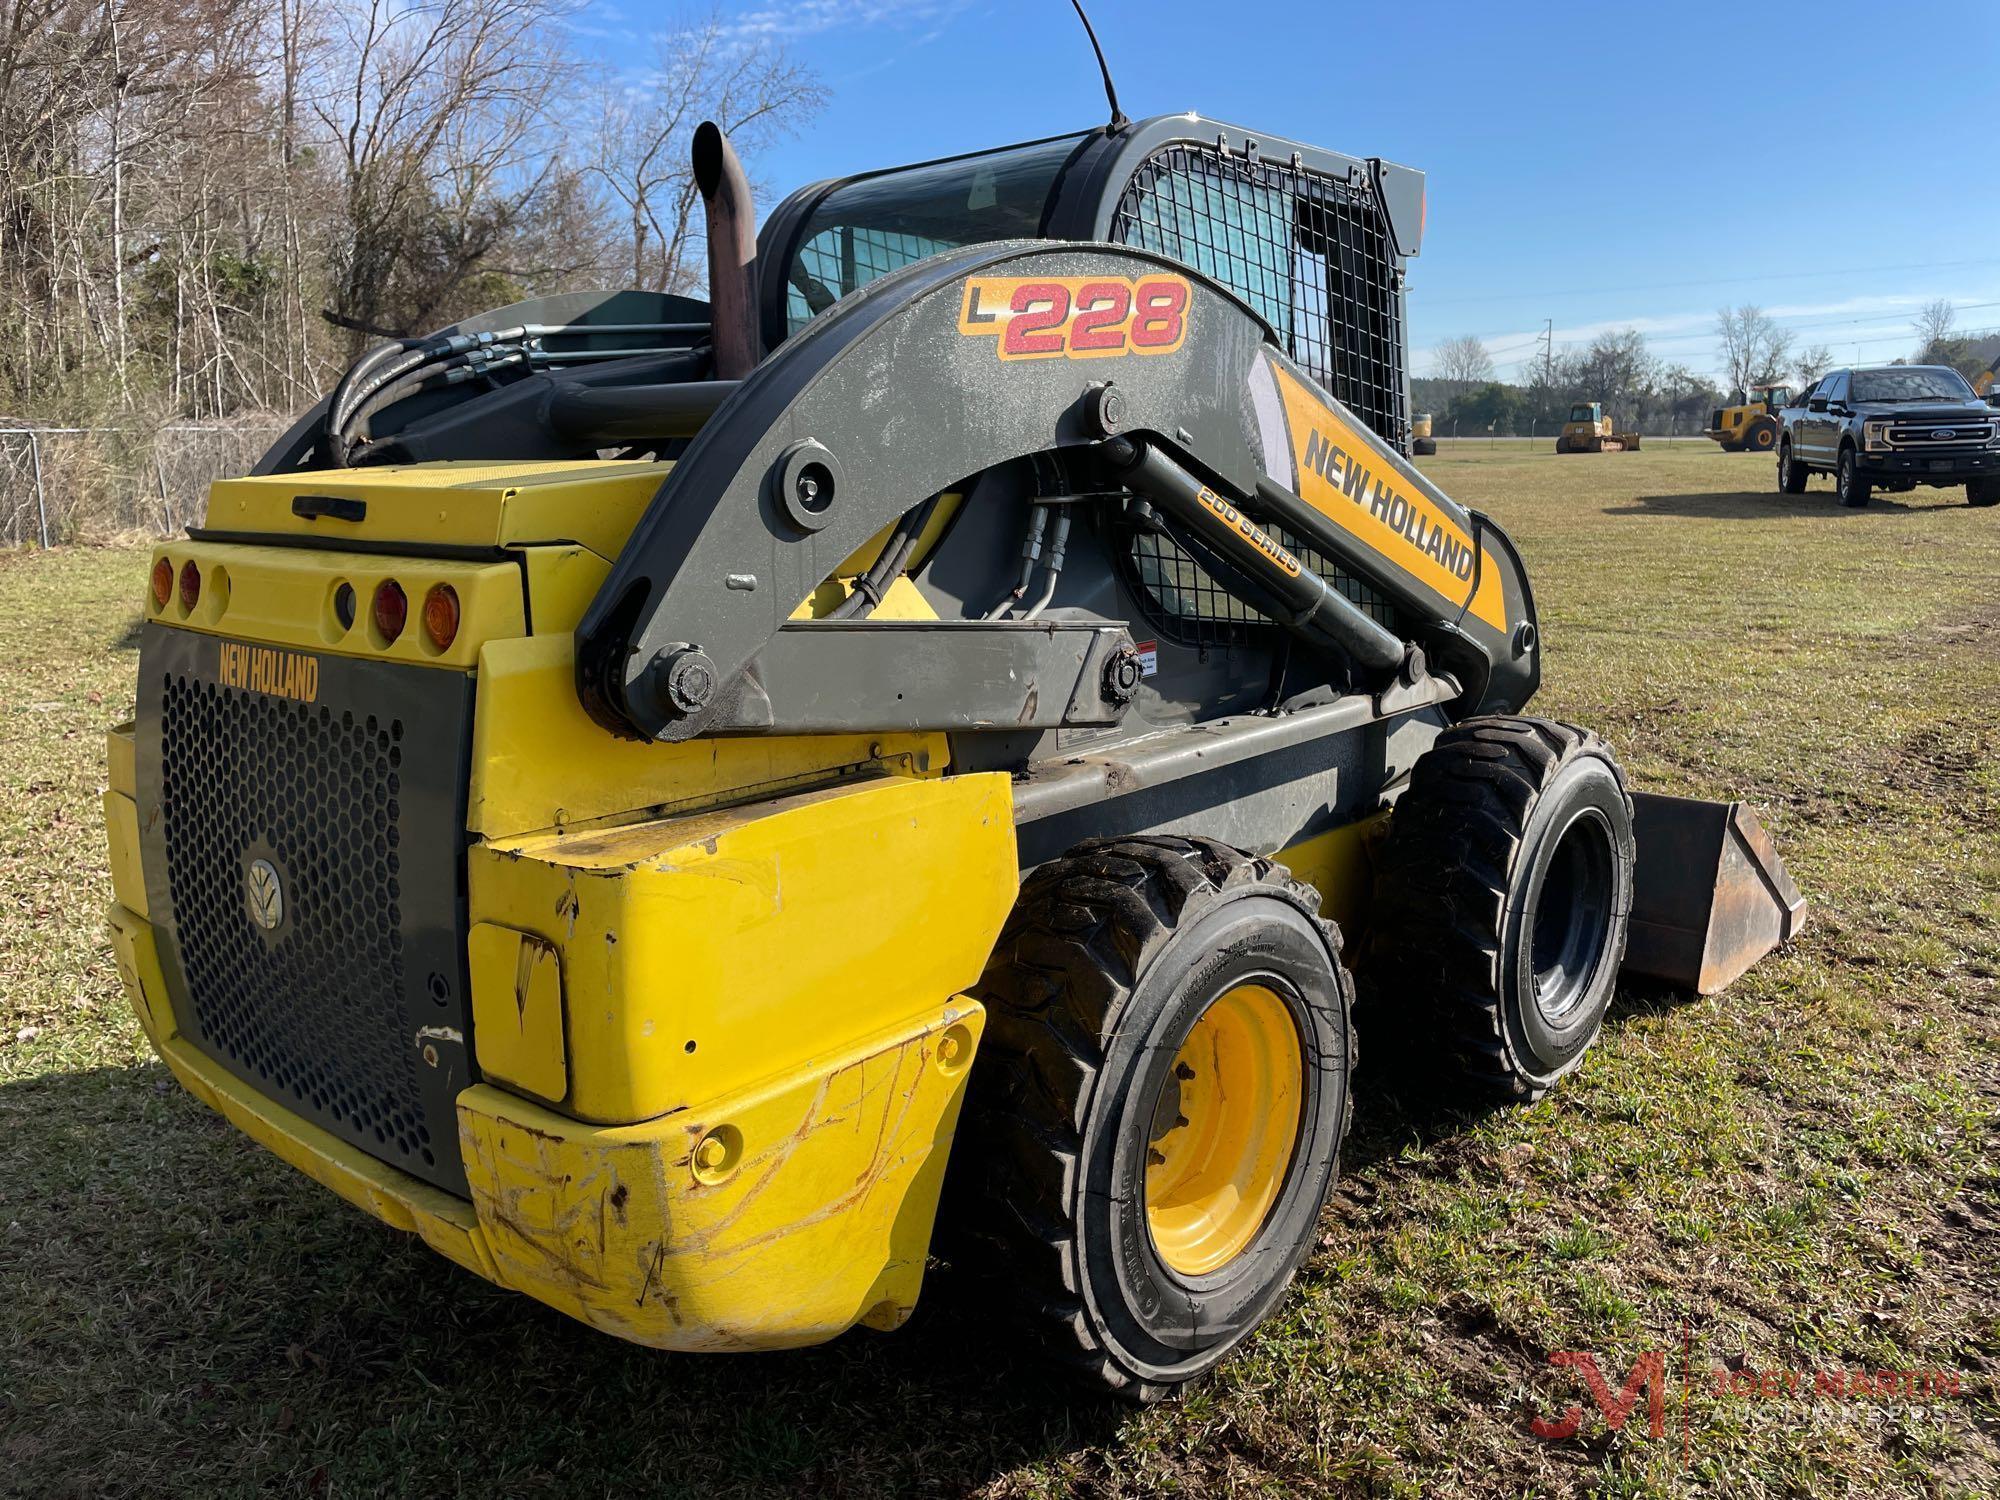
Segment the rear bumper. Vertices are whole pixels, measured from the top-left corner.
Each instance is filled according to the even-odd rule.
[[[1860,467],[1869,474],[1903,477],[1940,484],[1963,483],[1966,479],[2000,474],[2000,450],[1987,449],[1941,455],[1894,451],[1860,452]]]
[[[894,1328],[914,1310],[944,1166],[985,1013],[974,1001],[956,1000],[871,1037],[812,1070],[638,1125],[600,1126],[580,1122],[486,1085],[457,1096],[458,1134],[472,1196],[466,1201],[394,1168],[263,1096],[194,1047],[176,1027],[150,923],[121,904],[110,912],[111,934],[127,995],[154,1048],[186,1088],[267,1149],[353,1204],[498,1286],[522,1292],[618,1338],[654,1347],[706,1351],[788,1348],[822,1342],[857,1324]]]

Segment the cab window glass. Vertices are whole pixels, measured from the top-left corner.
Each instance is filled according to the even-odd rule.
[[[833,189],[812,213],[787,271],[787,326],[793,333],[840,298],[901,267],[961,245],[1039,236],[1050,192],[1081,137],[1072,137],[868,177]]]

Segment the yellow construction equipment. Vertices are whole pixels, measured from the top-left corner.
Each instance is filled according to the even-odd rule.
[[[1427,412],[1417,414],[1412,420],[1412,438],[1411,451],[1416,456],[1432,456],[1438,452],[1437,442],[1433,434],[1434,428],[1433,414]]]
[[[917,1302],[942,1201],[952,1248],[1061,1368],[1096,1390],[1152,1400],[1210,1369],[1272,1312],[1314,1246],[1350,1115],[1357,983],[1380,1021],[1424,1037],[1428,1072],[1468,1100],[1535,1100],[1584,1063],[1625,968],[1713,989],[1794,929],[1800,901],[1746,809],[1722,822],[1635,791],[1599,736],[1523,712],[1540,685],[1542,639],[1524,562],[1498,523],[1455,502],[1409,462],[1403,288],[1424,215],[1422,174],[1178,115],[807,187],[756,225],[744,172],[713,125],[696,132],[693,174],[708,214],[709,300],[638,291],[549,296],[368,350],[247,476],[214,485],[204,526],[157,546],[144,591],[136,721],[112,732],[107,794],[117,964],[145,1033],[185,1087],[299,1170],[470,1270],[625,1340],[679,1351],[779,1350],[902,1323]],[[1387,357],[1355,367],[1330,331],[1373,326]],[[1214,249],[1249,235],[1284,252],[1255,264]]]
[[[1638,451],[1642,445],[1638,431],[1616,431],[1614,421],[1605,411],[1601,402],[1574,404],[1567,422],[1557,437],[1555,450],[1558,454]]]
[[[1776,448],[1780,429],[1778,413],[1794,399],[1793,389],[1785,383],[1769,383],[1751,386],[1744,401],[1716,410],[1704,435],[1729,452],[1751,451],[1768,452]]]

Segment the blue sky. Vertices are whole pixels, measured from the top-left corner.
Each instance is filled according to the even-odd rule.
[[[2000,330],[2000,18],[1979,4],[1921,24],[1896,4],[1670,5],[1341,4],[1339,0],[1269,0],[1258,6],[1209,0],[1087,0],[1131,116],[1189,110],[1347,152],[1393,158],[1429,173],[1429,233],[1409,289],[1417,373],[1430,345],[1462,333],[1482,336],[1505,377],[1537,350],[1544,319],[1553,318],[1558,348],[1625,325],[1647,332],[1657,356],[1715,373],[1714,313],[1723,303],[1757,302],[1842,363],[1910,353],[1909,316],[1934,297],[1957,304],[1961,331]],[[803,136],[761,154],[752,171],[780,193],[815,178],[1044,135],[1100,121],[1104,107],[1093,60],[1065,0],[737,0],[719,7],[730,27],[790,47],[832,86],[827,108]],[[671,10],[637,0],[591,0],[579,22],[584,44],[617,68],[640,62]]]

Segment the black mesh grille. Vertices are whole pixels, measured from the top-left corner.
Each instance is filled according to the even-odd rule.
[[[1155,530],[1135,527],[1128,530],[1126,546],[1112,548],[1152,630],[1178,644],[1197,647],[1222,646],[1248,641],[1271,623],[1268,618],[1219,585],[1209,571],[1172,537]],[[1281,525],[1267,528],[1279,543],[1373,619],[1394,631],[1400,628],[1385,597]]]
[[[1371,188],[1294,165],[1272,163],[1224,152],[1213,145],[1181,144],[1151,155],[1129,182],[1114,217],[1111,238],[1180,260],[1234,290],[1277,329],[1288,351],[1315,379],[1397,451],[1409,451],[1402,309],[1393,244]]]
[[[168,676],[163,688],[160,762],[166,855],[183,974],[193,1014],[183,1018],[206,1048],[272,1096],[423,1176],[437,1164],[406,1013],[402,864],[404,723]],[[283,892],[282,918],[270,932],[252,919],[247,888],[252,864],[269,862]]]

